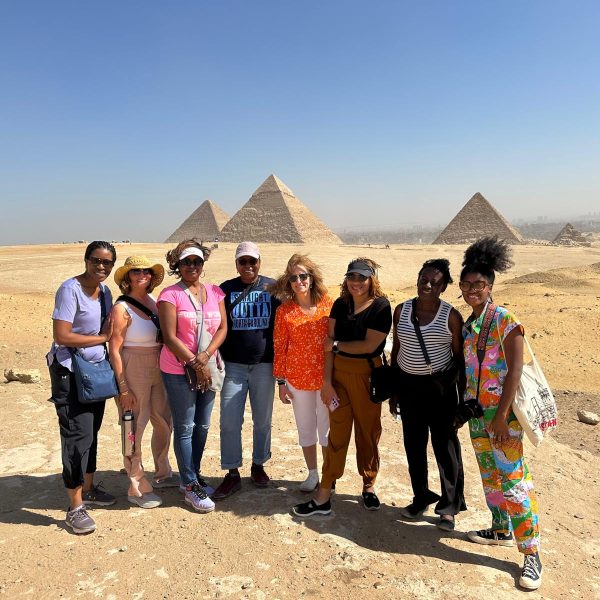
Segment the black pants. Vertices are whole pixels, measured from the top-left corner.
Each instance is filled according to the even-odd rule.
[[[55,405],[58,418],[61,440],[61,450],[63,469],[62,476],[66,488],[74,489],[84,484],[84,473],[95,473],[96,467],[98,432],[102,423],[105,407],[105,401],[89,404],[81,404],[78,400],[76,387],[73,373],[55,360],[49,368],[51,383],[52,395],[50,399]]]
[[[413,384],[401,391],[400,406],[404,438],[404,444],[414,497],[413,504],[420,509],[438,500],[434,511],[438,514],[455,515],[466,508],[464,497],[464,476],[460,444],[455,430],[452,425],[458,400],[456,385],[441,393],[438,387],[424,382],[420,385]],[[432,445],[439,471],[441,486],[441,497],[429,489],[428,478],[427,447],[430,432]]]

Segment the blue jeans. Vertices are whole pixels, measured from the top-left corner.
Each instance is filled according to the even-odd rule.
[[[210,419],[215,399],[215,392],[210,390],[203,392],[190,390],[185,375],[172,374],[161,372],[173,418],[174,448],[182,483],[187,486],[197,480],[197,475],[200,471],[200,465],[206,443],[210,423]]]
[[[239,468],[242,464],[242,429],[246,399],[249,393],[253,424],[253,451],[252,462],[262,466],[271,456],[271,431],[274,391],[273,363],[245,364],[225,362],[226,373],[223,387],[220,396],[220,421],[221,467],[225,469]]]

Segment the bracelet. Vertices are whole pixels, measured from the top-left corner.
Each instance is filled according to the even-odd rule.
[[[123,392],[119,391],[119,396],[125,396],[129,394],[129,390],[127,390]]]
[[[126,380],[121,380],[123,381],[118,382],[118,385],[121,385],[126,383]]]
[[[206,350],[201,351],[206,354],[208,359],[212,358],[211,357],[211,354]]]
[[[183,362],[183,365],[186,366],[190,365],[190,363],[194,361],[196,358],[195,354],[193,357],[188,360]]]

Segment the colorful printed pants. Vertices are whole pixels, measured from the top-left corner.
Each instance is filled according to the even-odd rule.
[[[469,420],[470,434],[481,476],[487,504],[492,514],[492,528],[504,532],[513,532],[520,552],[527,554],[537,552],[540,545],[538,507],[531,476],[523,456],[523,431],[512,411],[508,419],[510,438],[507,442],[498,442],[491,438],[484,426],[491,422],[495,415],[497,406],[484,409],[483,418]]]

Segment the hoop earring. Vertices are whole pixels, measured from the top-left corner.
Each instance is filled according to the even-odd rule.
[[[202,278],[206,277],[205,276],[205,272],[203,270],[200,276]]]

